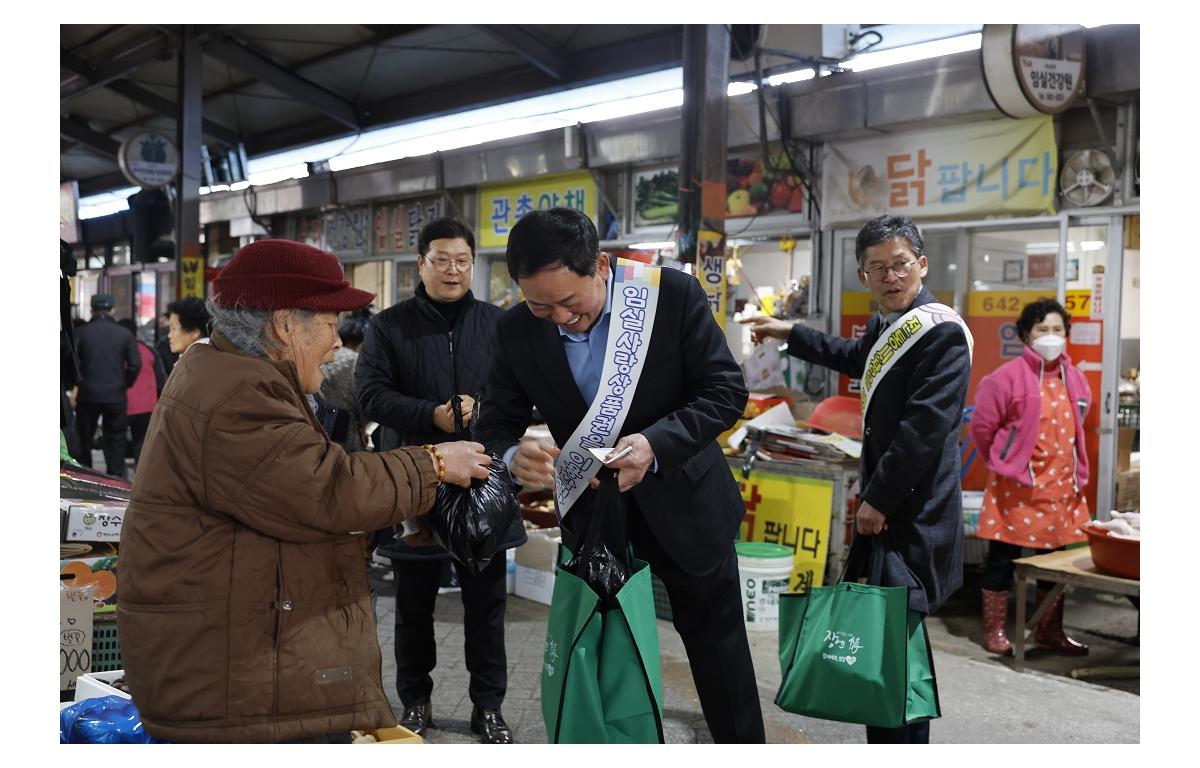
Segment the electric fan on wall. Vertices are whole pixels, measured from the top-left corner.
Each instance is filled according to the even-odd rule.
[[[1060,175],[1060,191],[1067,202],[1079,207],[1092,207],[1107,201],[1112,195],[1115,188],[1115,174],[1112,163],[1105,152],[1094,149],[1086,149],[1067,154]]]

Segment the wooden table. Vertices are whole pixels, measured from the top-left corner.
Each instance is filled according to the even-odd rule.
[[[1091,558],[1090,550],[1086,547],[1015,559],[1017,615],[1017,634],[1015,646],[1015,669],[1023,672],[1025,645],[1048,606],[1063,592],[1068,585],[1136,597],[1140,595],[1140,581],[1108,575],[1097,570]],[[1026,621],[1026,586],[1029,579],[1038,579],[1055,582],[1055,586],[1035,608],[1033,615]]]

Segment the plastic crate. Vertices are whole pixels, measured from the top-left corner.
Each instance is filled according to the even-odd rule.
[[[657,618],[666,621],[672,621],[673,616],[667,591],[662,581],[652,573],[651,576],[655,610]]]
[[[93,638],[91,664],[91,672],[104,672],[124,669],[118,634],[118,627],[115,617],[103,620],[96,618],[93,625]]]

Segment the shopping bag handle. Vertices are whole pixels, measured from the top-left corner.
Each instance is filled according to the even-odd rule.
[[[848,580],[855,581],[865,570],[869,583],[878,585],[882,580],[886,554],[888,549],[884,534],[868,535],[855,532],[838,583]]]
[[[629,552],[630,547],[627,537],[626,509],[621,498],[616,471],[609,468],[601,468],[597,475],[599,486],[582,539],[580,551],[593,551],[600,542],[608,545],[610,551],[617,557],[623,559],[626,567],[630,567]]]
[[[451,399],[451,408],[453,416],[456,433],[456,437],[460,440],[474,440],[475,431],[480,407],[480,399],[475,395],[471,413],[471,417],[470,430],[468,431],[464,425],[462,410],[462,405],[463,401],[461,396],[456,394]]]

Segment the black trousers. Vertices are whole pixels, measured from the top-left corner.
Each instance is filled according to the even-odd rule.
[[[986,562],[981,577],[980,584],[983,589],[991,591],[1007,591],[1013,586],[1015,569],[1014,560],[1022,557],[1022,547],[997,540],[993,540],[988,543],[988,550]],[[1038,589],[1047,590],[1053,587],[1053,582],[1037,580]],[[1061,547],[1054,550],[1038,550],[1038,553],[1047,553],[1053,551],[1062,551]]]
[[[88,467],[92,466],[93,440],[98,420],[102,428],[102,437],[101,446],[104,454],[107,474],[126,479],[127,475],[125,460],[125,437],[127,428],[126,403],[102,403],[78,402],[76,408],[76,417],[80,440],[80,463]]]
[[[470,575],[463,569],[457,570],[464,609],[465,659],[470,678],[468,694],[475,705],[484,710],[500,710],[507,686],[506,655],[504,641],[504,618],[507,594],[505,557],[500,552],[479,575]],[[433,686],[431,674],[436,665],[436,644],[434,634],[434,610],[444,563],[437,561],[394,560],[396,601],[395,646],[397,692],[404,706],[408,707],[430,702]]]
[[[129,415],[127,418],[130,428],[132,440],[132,451],[135,464],[140,461],[140,456],[147,432],[151,416],[150,412],[141,414]]]
[[[699,577],[686,574],[669,558],[638,512],[631,510],[628,516],[628,537],[636,556],[649,564],[652,572],[662,580],[669,596],[674,624],[684,643],[705,720],[715,743],[765,743],[765,732],[758,689],[744,622],[736,555],[732,540],[724,561],[711,573]]]
[[[868,744],[929,744],[930,721],[925,721],[895,728],[885,728],[873,726],[866,726]]]

